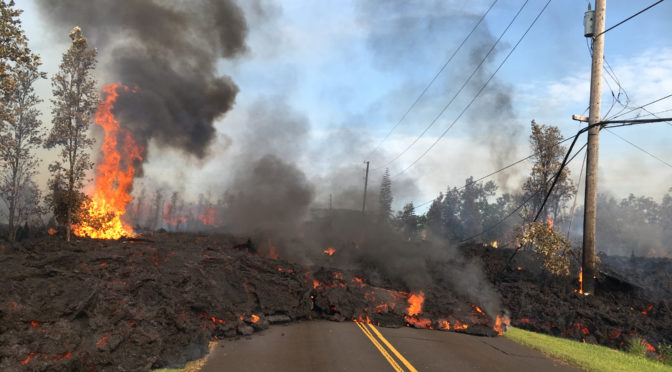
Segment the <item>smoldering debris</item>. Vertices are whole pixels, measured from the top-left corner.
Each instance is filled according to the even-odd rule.
[[[0,256],[0,281],[12,284],[0,287],[0,368],[9,371],[28,369],[58,371],[87,370],[111,371],[120,369],[145,371],[161,367],[177,367],[206,353],[209,340],[247,335],[275,324],[302,319],[323,318],[338,321],[361,321],[389,327],[409,326],[492,336],[505,330],[503,314],[492,314],[487,309],[488,304],[474,301],[458,291],[444,272],[448,269],[456,276],[464,275],[449,261],[434,260],[427,268],[433,283],[420,290],[410,288],[363,268],[340,270],[333,267],[341,255],[364,248],[353,245],[314,252],[315,263],[310,266],[293,264],[281,258],[263,257],[252,252],[266,241],[219,235],[152,233],[141,238],[112,241],[81,239],[72,244],[48,237],[28,240],[21,245],[6,245]],[[535,269],[534,259],[522,251],[510,267],[507,263],[512,250],[472,245],[459,248],[461,256],[484,268],[487,282],[503,295],[503,302],[513,325],[562,337],[621,348],[633,337],[644,337],[656,353],[661,344],[671,342],[672,315],[668,290],[665,298],[651,299],[638,293],[637,288],[603,278],[598,279],[598,295],[586,296],[574,292],[572,283],[564,278],[555,278]],[[648,268],[667,263],[656,259],[642,258]],[[659,282],[664,282],[664,270],[655,270]],[[408,248],[423,249],[412,244]],[[639,274],[650,276],[648,271]]]
[[[4,300],[0,305],[0,368],[10,371],[22,369],[64,371],[93,369],[103,371],[123,369],[144,371],[165,366],[179,366],[204,354],[210,339],[249,334],[268,327],[270,323],[315,318],[338,320],[373,319],[380,325],[397,326],[409,323],[421,327],[431,324],[437,328],[441,318],[459,320],[464,326],[454,330],[492,336],[496,334],[491,317],[474,309],[480,305],[461,298],[448,289],[437,286],[426,289],[422,295],[409,292],[406,287],[374,287],[366,273],[343,272],[327,266],[300,266],[278,258],[262,257],[256,248],[267,242],[219,235],[149,233],[140,238],[113,241],[78,239],[72,245],[48,236],[5,248],[0,258],[0,280],[11,285],[0,287],[0,295]],[[423,297],[413,312],[409,312],[411,295]]]

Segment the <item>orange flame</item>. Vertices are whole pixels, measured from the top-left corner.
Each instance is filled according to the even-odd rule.
[[[215,219],[217,214],[217,210],[210,208],[212,207],[206,207],[204,211],[201,215],[198,216],[198,219],[205,225],[210,226],[214,226],[215,224]]]
[[[579,294],[583,294],[583,278],[582,267],[579,274]]]
[[[509,317],[505,316],[501,317],[497,315],[493,329],[501,336],[506,329],[506,327],[510,324],[510,320]]]
[[[118,97],[117,89],[123,86],[119,82],[103,86],[105,99],[99,103],[95,116],[95,122],[105,130],[105,137],[101,149],[103,153],[102,161],[97,167],[95,186],[91,200],[85,213],[93,220],[102,222],[89,226],[86,221],[72,227],[75,235],[101,239],[118,239],[124,236],[133,236],[133,230],[130,225],[123,222],[121,218],[126,212],[126,208],[131,200],[131,192],[135,170],[133,163],[142,160],[143,148],[136,144],[129,131],[121,127],[111,112]],[[129,91],[129,88],[124,86],[124,90]],[[117,147],[121,143],[121,150]]]
[[[257,323],[260,319],[260,317],[254,314],[253,315],[252,313],[251,318],[252,323]]]
[[[269,258],[277,260],[279,257],[278,252],[277,254],[276,248],[272,243],[270,237],[267,241],[269,248],[268,255],[267,255]]]
[[[328,255],[331,256],[335,253],[335,249],[331,247],[328,248],[323,251],[323,253]]]
[[[554,222],[550,215],[547,215],[546,224],[549,226],[547,227],[549,232],[552,232],[553,228]]]
[[[416,294],[412,293],[409,297],[408,300],[409,306],[407,310],[408,314],[412,316],[414,316],[420,314],[422,310],[422,305],[424,301],[424,293],[421,291]]]

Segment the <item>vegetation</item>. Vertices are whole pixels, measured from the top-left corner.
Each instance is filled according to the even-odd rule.
[[[672,365],[672,345],[666,343],[663,343],[659,344],[658,349],[662,359],[661,360],[664,364],[671,365]]]
[[[646,357],[647,353],[647,344],[645,340],[639,337],[632,337],[628,344],[627,350],[630,354],[641,357]]]
[[[631,195],[620,200],[605,194],[598,194],[598,206],[597,233],[600,238],[597,242],[597,249],[610,254],[628,256],[633,254],[637,256],[656,255],[666,251],[672,236],[672,188],[663,198],[660,203],[650,197]],[[579,235],[581,223],[583,219],[583,207],[577,209],[575,217],[576,221],[574,235]]]
[[[543,202],[551,187],[555,177],[559,170],[566,152],[566,148],[557,144],[562,140],[562,136],[558,128],[554,126],[538,125],[533,119],[531,126],[530,143],[534,152],[533,153],[534,164],[530,175],[523,185],[523,197],[531,200],[526,207],[526,219],[532,220],[541,208],[541,216],[550,216],[554,220],[558,219],[565,206],[566,202],[572,198],[575,188],[569,176],[569,168],[564,168],[558,177],[557,181],[546,203],[542,208]]]
[[[38,215],[41,209],[39,205],[40,192],[33,179],[36,174],[39,161],[34,152],[43,142],[43,132],[42,125],[36,105],[42,101],[35,93],[34,83],[47,75],[39,71],[40,58],[32,53],[27,46],[27,39],[20,26],[20,10],[13,9],[14,1],[4,2],[0,3],[0,32],[1,36],[0,73],[0,159],[3,167],[0,171],[0,198],[5,202],[8,212],[8,221],[9,239],[13,241],[16,237],[17,226],[27,222],[33,216]]]
[[[516,229],[516,244],[518,248],[531,247],[537,260],[541,263],[542,267],[549,272],[555,275],[568,276],[570,273],[570,245],[568,240],[561,234],[554,230],[552,220],[549,219],[545,222],[528,222]]]
[[[70,241],[71,226],[75,215],[84,201],[80,192],[87,171],[93,167],[88,150],[92,148],[94,140],[87,134],[99,99],[96,89],[93,74],[96,64],[96,50],[88,48],[87,40],[79,27],[75,27],[69,34],[72,44],[63,56],[59,71],[52,79],[54,108],[53,112],[52,127],[45,145],[48,148],[60,148],[60,159],[50,164],[49,169],[53,176],[50,181],[51,193],[47,198],[58,221],[66,226],[66,240]]]
[[[391,185],[391,181],[388,167],[385,172],[382,178],[381,182],[379,198],[379,203],[378,214],[380,222],[389,222],[392,215],[392,203],[393,199]]]
[[[650,371],[671,372],[672,368],[661,363],[645,357],[627,353],[601,346],[569,340],[509,327],[508,331],[504,333],[505,337],[523,345],[530,347],[550,356],[567,362],[589,372],[615,372]]]

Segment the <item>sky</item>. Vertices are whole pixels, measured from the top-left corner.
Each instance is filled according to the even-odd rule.
[[[480,177],[529,155],[530,121],[557,126],[565,136],[572,136],[583,124],[571,120],[572,114],[587,115],[590,80],[590,54],[582,26],[588,0],[553,0],[500,69],[492,75],[542,9],[548,0],[497,1],[487,16],[410,112],[401,118],[488,9],[494,0],[352,1],[326,1],[288,0],[280,2],[262,1],[240,1],[248,26],[245,52],[233,58],[221,58],[217,64],[217,73],[231,78],[239,88],[234,107],[216,122],[218,134],[210,156],[200,160],[151,142],[144,177],[135,183],[162,185],[195,197],[200,193],[220,194],[250,148],[262,152],[271,147],[294,163],[318,186],[316,203],[323,203],[344,184],[354,187],[363,183],[365,161],[370,161],[370,186],[379,187],[382,174],[389,167],[397,210],[407,202],[425,203],[450,186],[460,186],[468,176]],[[672,93],[672,2],[664,2],[605,34],[605,56],[615,78],[604,75],[602,117],[609,117]],[[661,198],[672,184],[672,149],[672,124],[660,123],[602,131],[600,139],[599,190],[621,198],[631,193]],[[55,27],[34,0],[17,0],[17,7],[25,11],[21,17],[31,48],[42,57],[44,71],[53,76],[70,41],[67,35],[70,27]],[[654,1],[608,1],[606,21],[607,28],[644,8]],[[492,177],[502,192],[515,192],[532,166],[528,161]],[[50,127],[51,90],[49,80],[38,83],[45,126]],[[664,118],[672,115],[672,97],[646,108]],[[54,154],[45,151],[39,183],[44,187],[48,174],[46,166]],[[583,158],[582,154],[569,166],[576,183]],[[487,54],[522,5],[526,4],[491,53]],[[267,142],[245,140],[257,132]],[[110,49],[99,49],[99,58],[105,58]],[[335,199],[335,206],[346,206],[346,201]],[[105,83],[105,73],[98,74],[99,84]],[[475,93],[493,76],[479,96]],[[474,77],[457,93],[471,73]],[[334,181],[335,177],[349,177],[348,181]],[[432,123],[423,137],[417,137]]]

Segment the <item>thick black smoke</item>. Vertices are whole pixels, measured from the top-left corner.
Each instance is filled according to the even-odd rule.
[[[232,58],[246,51],[245,41],[248,29],[242,10],[232,0],[206,0],[183,2],[172,2],[145,0],[108,1],[104,0],[65,0],[61,1],[39,0],[45,18],[63,29],[63,36],[75,25],[81,26],[91,45],[99,49],[99,58],[108,82],[118,81],[125,85],[138,87],[137,93],[121,92],[114,114],[135,134],[136,140],[146,148],[151,139],[159,146],[175,147],[201,159],[207,155],[208,147],[216,136],[213,122],[232,108],[238,88],[228,76],[218,76],[217,61],[221,58]]]

